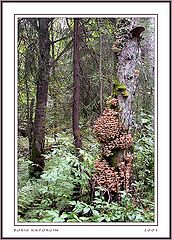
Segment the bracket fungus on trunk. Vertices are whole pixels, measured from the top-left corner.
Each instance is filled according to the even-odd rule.
[[[142,32],[145,31],[145,28],[141,26],[136,26],[138,27],[134,27],[133,30],[132,28],[130,32],[132,37],[134,38],[135,36],[138,40],[140,37]]]

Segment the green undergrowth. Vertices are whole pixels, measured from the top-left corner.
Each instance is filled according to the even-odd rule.
[[[135,144],[134,145],[134,161],[133,168],[134,172],[133,173],[135,180],[133,183],[133,185],[135,189],[135,193],[137,197],[137,201],[144,207],[148,209],[149,211],[153,211],[154,209],[154,174],[155,176],[154,167],[154,161],[155,157],[154,155],[155,149],[154,134],[153,117],[148,113],[143,113],[143,111],[140,115],[141,117],[139,123],[139,128],[136,132],[134,139]]]
[[[45,155],[45,169],[40,179],[29,178],[29,172],[28,167],[31,162],[24,156],[18,159],[18,221],[21,222],[154,222],[153,191],[153,180],[152,176],[153,166],[152,167],[153,158],[151,142],[152,135],[148,136],[145,129],[135,137],[140,139],[135,146],[135,154],[134,171],[133,188],[134,190],[132,194],[128,194],[121,192],[122,199],[120,203],[116,202],[109,202],[105,199],[103,190],[95,187],[93,195],[91,180],[94,173],[94,161],[100,158],[100,146],[94,138],[89,134],[83,141],[84,150],[79,151],[82,158],[81,162],[80,156],[76,156],[72,136],[68,133],[62,133],[57,135],[56,141],[49,139],[51,146]],[[142,161],[145,162],[144,166]],[[144,172],[145,170],[150,172]]]

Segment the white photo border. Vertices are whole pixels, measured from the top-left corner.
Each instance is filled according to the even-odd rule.
[[[170,19],[168,3],[144,3],[134,2],[134,6],[131,2],[119,3],[112,2],[104,3],[75,3],[69,2],[66,10],[66,2],[62,3],[57,3],[11,2],[3,2],[3,31],[3,73],[2,77],[3,81],[3,166],[2,172],[3,198],[3,214],[2,218],[3,226],[3,237],[36,238],[43,237],[52,238],[90,237],[117,238],[133,238],[169,237],[169,226],[170,220],[168,215],[170,203],[169,204],[170,196],[169,185],[170,174],[168,170],[170,169],[169,128],[169,108],[170,96],[169,89],[170,79],[169,58],[170,46],[169,41],[170,37],[169,32],[169,17]],[[16,19],[20,16],[25,17],[29,15],[33,17],[38,15],[44,17],[52,15],[56,17],[68,16],[73,17],[81,16],[94,17],[108,16],[121,17],[133,16],[141,17],[150,16],[155,17],[158,29],[155,34],[157,50],[155,48],[155,59],[157,59],[155,69],[155,87],[157,87],[157,96],[155,93],[155,121],[157,118],[155,129],[157,132],[155,141],[159,144],[155,147],[156,151],[155,163],[156,169],[155,180],[158,184],[155,188],[155,194],[156,212],[158,216],[156,223],[124,223],[92,224],[94,223],[82,224],[77,223],[72,224],[62,223],[46,224],[30,223],[17,223],[16,219],[17,199],[16,201],[17,175],[17,166],[16,168],[17,154],[16,148],[17,142],[17,50],[16,45],[17,41],[16,26]],[[58,6],[56,15],[54,6]],[[164,188],[164,185],[169,188]],[[163,196],[166,196],[164,201]],[[163,145],[163,151],[161,150]]]

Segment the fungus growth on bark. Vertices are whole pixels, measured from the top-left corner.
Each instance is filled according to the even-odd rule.
[[[132,134],[128,133],[126,128],[125,130],[121,120],[120,114],[120,110],[117,97],[110,97],[106,103],[108,107],[104,110],[100,117],[96,120],[93,127],[93,131],[102,146],[102,160],[98,160],[95,164],[96,172],[94,176],[94,179],[97,186],[101,186],[106,191],[110,194],[113,193],[117,193],[120,191],[124,190],[129,193],[130,189],[130,181],[132,173],[132,162],[133,158],[129,151],[133,141]],[[125,156],[118,155],[118,153],[121,149],[125,150]]]
[[[118,64],[116,68],[115,80],[113,82],[112,96],[107,101],[107,106],[99,117],[95,122],[93,127],[93,131],[102,146],[102,160],[96,162],[95,164],[96,172],[94,176],[95,183],[99,186],[103,187],[109,194],[117,193],[124,190],[129,193],[130,189],[132,172],[132,165],[133,157],[131,153],[131,149],[133,141],[132,132],[134,121],[134,117],[132,105],[137,86],[139,74],[140,54],[141,49],[140,46],[140,37],[145,28],[141,26],[138,26],[138,20],[135,21],[133,18],[119,19],[117,25],[121,30],[115,34],[115,41],[112,48],[118,58]]]

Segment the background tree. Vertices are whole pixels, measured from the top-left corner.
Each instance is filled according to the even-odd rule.
[[[36,85],[35,85],[37,73],[38,53],[38,38],[37,31],[32,25],[28,19],[19,19],[18,24],[18,80],[19,78],[18,85],[18,99],[19,103],[18,108],[18,134],[25,137],[28,137],[29,145],[29,154],[31,158],[32,139],[33,125],[34,102],[36,89]]]
[[[154,112],[154,68],[155,62],[154,64],[155,58],[155,38],[154,34],[155,22],[154,24],[155,19],[153,18],[141,18],[140,20],[140,24],[145,27],[146,31],[144,32],[143,37],[140,43],[141,51],[141,53],[139,57],[139,61],[140,63],[138,67],[139,71],[138,75],[139,81],[137,85],[137,88],[135,100],[134,104],[136,105],[135,110],[136,117],[139,122],[139,117],[140,113],[138,111],[142,110],[140,111]]]
[[[38,19],[39,25],[38,25],[39,47],[39,61],[38,66],[39,70],[37,84],[36,103],[34,124],[32,150],[32,160],[34,164],[32,168],[31,173],[35,176],[39,175],[39,173],[43,171],[44,167],[44,157],[41,155],[44,153],[45,139],[45,127],[46,111],[47,97],[48,91],[49,69],[50,50],[49,29],[49,25],[50,19],[48,18],[40,18]]]
[[[74,142],[77,149],[78,149],[82,148],[81,137],[79,122],[80,116],[80,37],[81,39],[80,30],[80,19],[76,18],[74,20],[74,44],[73,63],[73,105],[72,116],[73,126]]]

